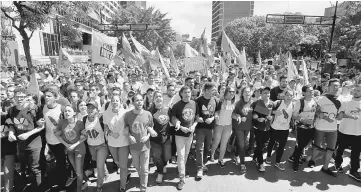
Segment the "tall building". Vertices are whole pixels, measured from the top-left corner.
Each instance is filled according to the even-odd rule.
[[[123,8],[125,8],[129,6],[133,6],[132,5],[137,7],[141,9],[146,9],[146,1],[119,1],[119,2]]]
[[[226,24],[231,21],[237,18],[248,17],[253,16],[254,12],[254,1],[213,1],[212,4],[212,41],[216,41],[217,37],[218,38]]]

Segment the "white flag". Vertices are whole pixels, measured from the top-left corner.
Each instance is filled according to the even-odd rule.
[[[185,45],[185,55],[186,59],[188,57],[197,57],[199,55],[197,51],[192,48],[187,42]]]
[[[69,74],[70,72],[70,67],[72,63],[73,59],[72,58],[67,52],[64,48],[61,48],[59,54],[59,58],[57,68],[60,73],[62,73]]]
[[[288,69],[287,80],[289,81],[293,79],[297,76],[298,73],[296,68],[293,62],[293,60],[290,52],[288,52],[287,55],[288,56],[287,59],[287,71]]]
[[[304,81],[304,85],[308,85],[309,83],[308,71],[307,66],[304,59],[303,61],[302,59],[303,75]]]
[[[161,66],[163,69],[163,71],[167,78],[171,78],[170,77],[167,67],[166,67],[162,57],[159,51],[158,46],[156,49],[156,55],[159,60],[160,64],[161,62]]]
[[[109,65],[113,59],[114,56],[116,55],[117,49],[118,38],[114,37],[110,37],[102,33],[97,32],[93,30],[92,37],[92,63],[97,63]]]

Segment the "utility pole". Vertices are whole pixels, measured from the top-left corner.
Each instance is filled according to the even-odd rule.
[[[336,18],[337,10],[338,1],[336,1],[335,9],[333,18],[333,22],[332,27],[330,39],[329,50],[329,52],[331,52],[333,39],[333,35],[334,31]]]

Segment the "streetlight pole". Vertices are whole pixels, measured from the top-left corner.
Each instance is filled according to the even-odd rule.
[[[333,35],[335,26],[336,17],[337,13],[337,9],[338,1],[336,1],[335,9],[333,18],[333,22],[332,27],[330,39],[329,50],[329,52],[331,52],[333,39]]]

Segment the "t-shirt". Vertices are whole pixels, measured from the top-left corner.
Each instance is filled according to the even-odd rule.
[[[272,90],[271,88],[270,95],[270,99],[273,101],[280,100],[284,100],[284,96],[285,96],[284,90],[282,90],[278,85],[276,88],[275,86]]]
[[[129,135],[129,131],[126,129],[125,128],[124,116],[125,114],[128,110],[122,109],[120,109],[120,111],[112,117],[109,123],[107,124],[109,128],[109,130],[116,134],[119,134],[118,138],[114,138],[113,136],[109,135],[107,137],[108,141],[108,145],[112,147],[119,147],[128,146],[129,144],[129,138],[128,140]]]
[[[241,116],[242,117],[246,117],[246,121],[244,122],[238,122],[237,119],[233,119],[232,117],[232,128],[238,130],[242,130],[249,131],[252,127],[252,115],[253,109],[251,108],[251,104],[247,103],[245,103],[241,98],[241,100],[237,102],[235,107],[233,111],[234,114],[237,114]]]
[[[198,123],[196,127],[197,128],[202,128],[213,129],[215,125],[215,120],[214,120],[209,124],[205,123],[206,119],[214,117],[215,112],[220,110],[220,107],[218,98],[213,97],[209,99],[207,99],[203,96],[200,97],[196,99],[196,104],[198,105],[199,113],[199,117],[202,117],[204,122],[202,123]]]
[[[344,118],[342,119],[339,127],[339,131],[342,133],[349,135],[356,135],[360,136],[361,134],[361,101],[357,101],[353,99],[351,100],[342,102],[341,106],[340,111],[344,111],[346,115],[355,115],[359,117],[359,119],[357,120],[352,119],[348,118]]]
[[[91,146],[96,146],[105,143],[104,131],[102,127],[101,126],[100,121],[98,117],[95,117],[94,121],[92,122],[89,121],[88,116],[86,119],[85,126],[87,137],[87,143]]]
[[[154,127],[152,128],[157,132],[158,136],[156,137],[151,137],[151,141],[163,144],[164,143],[167,141],[170,141],[171,136],[170,135],[170,123],[169,125],[171,112],[170,109],[167,107],[162,107],[159,109],[158,109],[154,107],[150,111],[153,116]]]
[[[315,122],[315,127],[317,130],[324,131],[337,131],[337,123],[336,118],[338,111],[337,107],[335,105],[331,100],[326,97],[328,96],[320,96],[319,100],[317,101],[317,105],[319,106],[321,111],[324,115],[329,117],[330,119],[335,120],[331,123],[330,123],[324,119],[317,118]],[[337,99],[336,101],[337,101],[340,103]]]
[[[219,120],[215,123],[218,125],[231,125],[232,123],[232,113],[235,108],[235,101],[233,104],[232,101],[226,101],[226,100],[224,101],[219,103],[220,109],[221,107],[219,114]]]
[[[191,127],[196,120],[195,118],[199,113],[198,105],[192,100],[188,102],[183,102],[185,101],[181,100],[174,104],[172,109],[171,112],[171,119],[175,118],[179,120],[180,121],[180,125],[187,128]],[[176,131],[175,130],[175,135],[179,136],[188,137],[193,133],[187,132],[189,133],[185,133],[180,129]]]
[[[26,133],[33,130],[33,129],[37,127],[36,125],[37,117],[36,118],[38,109],[36,105],[30,104],[22,110],[18,110],[15,105],[9,109],[7,115],[6,122],[9,126],[13,126],[15,130],[15,135],[18,136],[24,133]],[[24,141],[18,139],[18,146],[19,150],[34,149],[43,147],[42,146],[41,132],[34,134]]]
[[[13,155],[17,153],[17,141],[10,142],[8,139],[8,131],[9,126],[6,122],[7,115],[1,115],[1,124],[0,128],[1,138],[1,155],[2,159],[5,155]]]
[[[61,113],[62,113],[60,104],[57,104],[54,109],[50,109],[45,105],[43,110],[43,114],[45,122],[45,137],[48,144],[55,145],[61,143],[55,135],[54,132],[56,129],[58,125],[60,118]]]
[[[257,101],[256,101],[251,104],[252,112],[252,119],[253,127],[256,129],[260,130],[265,131],[269,130],[271,121],[266,118],[267,116],[271,114],[271,111],[273,107],[274,106],[272,101],[269,101],[266,105],[263,100],[259,100]],[[256,119],[253,119],[253,115],[256,114],[258,115],[258,118],[264,118],[266,119],[262,122],[260,122]]]
[[[144,110],[139,114],[134,113],[133,110],[132,110],[125,113],[124,118],[125,127],[129,127],[129,134],[133,136],[135,138],[136,142],[135,144],[129,144],[130,150],[140,151],[144,151],[150,149],[150,141],[148,140],[144,143],[140,142],[141,138],[147,136],[148,132],[147,127],[154,127],[152,114],[148,111]]]
[[[282,111],[282,115],[276,116],[275,116],[273,121],[271,125],[272,128],[276,130],[288,130],[290,127],[290,123],[293,111],[294,111],[294,106],[292,102],[290,104],[286,105],[284,101],[278,101],[281,102],[281,103],[277,110]],[[277,105],[277,103],[273,104],[276,105]]]
[[[84,125],[83,122],[79,121],[74,122],[70,124],[67,119],[61,119],[56,129],[61,131],[61,136],[65,142],[69,144],[73,144],[80,140],[81,131],[84,129]]]
[[[299,115],[302,119],[309,120],[313,121],[315,116],[316,108],[316,101],[313,99],[312,99],[309,101],[303,99],[304,103],[304,107],[300,114]],[[301,105],[301,100],[297,100],[295,103],[294,112],[299,112]],[[304,125],[299,124],[299,126],[303,127]],[[310,126],[312,127],[314,126],[312,125]],[[307,127],[308,129],[309,127],[309,126]]]

